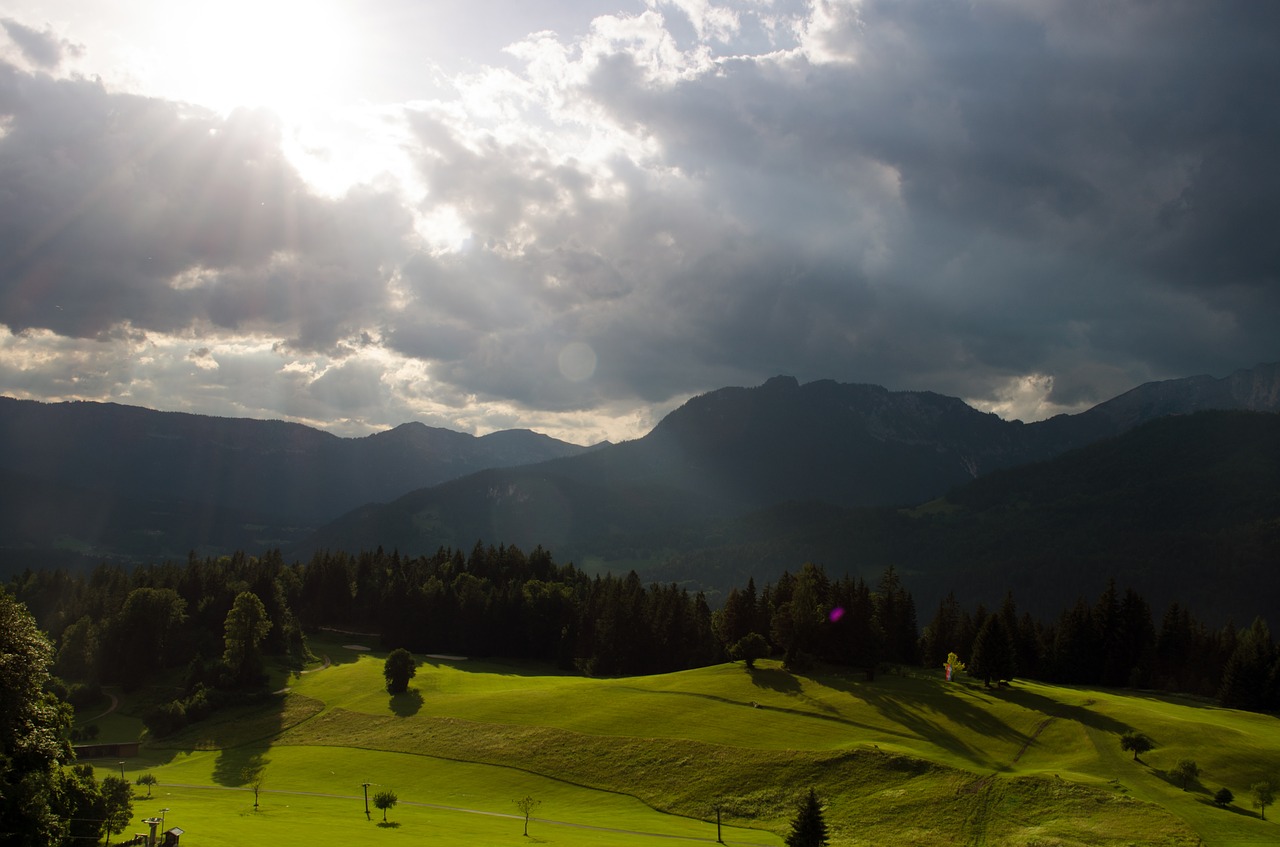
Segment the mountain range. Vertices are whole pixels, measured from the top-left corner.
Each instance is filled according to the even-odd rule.
[[[809,559],[870,574],[887,564],[933,576],[948,561],[969,570],[968,584],[982,597],[1012,583],[1044,587],[1034,579],[1007,579],[1019,532],[1013,505],[976,510],[973,498],[1016,468],[1032,477],[1063,472],[1057,462],[1093,462],[1086,448],[1109,449],[1128,432],[1124,454],[1148,455],[1153,468],[1111,463],[1152,479],[1161,463],[1179,466],[1178,449],[1159,458],[1140,447],[1150,437],[1174,445],[1197,434],[1145,434],[1148,422],[1205,410],[1280,412],[1280,366],[1268,363],[1221,379],[1205,376],[1149,383],[1081,413],[1034,423],[1006,421],[934,392],[896,392],[877,386],[776,377],[755,388],[725,388],[692,398],[641,439],[587,450],[526,431],[477,437],[410,424],[363,439],[342,439],[296,424],[201,417],[93,403],[44,404],[0,398],[0,478],[7,491],[27,491],[0,508],[0,554],[10,571],[21,562],[56,562],[71,556],[130,560],[277,547],[302,558],[319,549],[394,549],[413,554],[483,542],[547,547],[562,561],[572,560],[589,569],[636,570],[643,576],[719,591],[752,575],[764,581]],[[1088,523],[1051,542],[1068,570],[1073,547],[1090,544]],[[1061,513],[1072,505],[1049,497],[1030,504],[1009,493],[1021,508]],[[1065,576],[1116,574],[1097,556]],[[1007,539],[975,532],[1005,514]],[[1123,480],[1094,472],[1094,485],[1130,492]],[[1277,490],[1274,474],[1244,486],[1249,491]],[[1241,474],[1250,462],[1236,457]]]

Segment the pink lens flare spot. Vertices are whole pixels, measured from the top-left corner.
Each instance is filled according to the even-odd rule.
[[[831,622],[837,622],[844,616],[845,610],[841,607],[834,607],[829,614],[829,618]]]

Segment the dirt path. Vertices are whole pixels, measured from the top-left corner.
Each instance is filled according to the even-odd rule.
[[[105,717],[117,710],[120,704],[119,698],[113,693],[109,691],[104,691],[110,699],[111,702],[109,708],[104,712],[87,719],[82,722],[85,724],[92,723]]]
[[[699,837],[621,829],[542,818],[530,818],[531,823],[607,833],[700,843],[716,843],[713,837]],[[515,821],[524,821],[524,815],[487,811],[439,804],[400,800],[399,805],[508,819]],[[352,801],[359,801],[363,795],[345,795],[317,792],[295,791],[270,791],[262,790],[261,795],[301,796]],[[198,790],[210,790],[252,792],[251,788],[173,783],[166,783],[171,787]],[[735,841],[725,840],[723,844],[747,847],[771,847],[761,842]]]

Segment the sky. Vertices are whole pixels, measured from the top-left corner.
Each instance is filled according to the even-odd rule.
[[[582,444],[639,437],[690,396],[781,374],[949,394],[1009,419],[1035,420],[1084,409],[1150,380],[1229,372],[1280,358],[1280,4],[1229,0],[545,0],[231,0],[198,6],[163,0],[0,0],[0,395],[39,400],[95,400],[223,416],[293,420],[352,437],[415,421],[476,434],[524,427]]]

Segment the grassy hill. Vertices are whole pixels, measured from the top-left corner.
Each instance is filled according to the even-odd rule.
[[[814,785],[826,803],[833,844],[1112,845],[1125,844],[1238,845],[1280,842],[1280,825],[1260,818],[1247,802],[1248,785],[1280,769],[1280,724],[1274,717],[1230,711],[1182,700],[1020,683],[996,690],[932,676],[882,676],[872,683],[830,672],[797,677],[766,661],[754,673],[734,664],[653,677],[601,680],[562,676],[528,665],[427,659],[406,694],[391,698],[382,688],[382,656],[332,643],[317,645],[335,664],[291,679],[272,707],[221,716],[176,738],[144,746],[143,757],[124,762],[129,778],[148,770],[160,780],[153,799],[136,804],[140,819],[167,807],[166,822],[188,830],[184,842],[218,846],[265,841],[314,845],[431,839],[438,844],[525,843],[513,801],[527,794],[543,801],[530,828],[531,840],[565,845],[654,843],[654,836],[715,842],[715,806],[720,805],[726,844],[781,845],[798,797]],[[400,799],[387,827],[373,831],[363,812],[363,782],[395,790]],[[1138,763],[1119,748],[1118,733],[1131,728],[1148,733],[1159,745]],[[1180,757],[1199,763],[1202,783],[1185,792],[1164,775]],[[240,773],[253,762],[266,762],[261,808],[255,813]],[[1224,784],[1238,796],[1235,807],[1219,810],[1208,798]],[[106,773],[120,766],[97,761]]]

